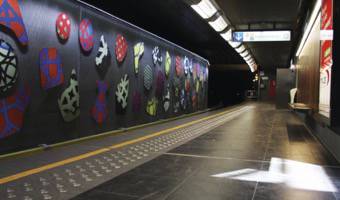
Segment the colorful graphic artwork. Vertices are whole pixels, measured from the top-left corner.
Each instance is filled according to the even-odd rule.
[[[98,94],[95,102],[95,105],[92,107],[91,112],[93,118],[98,124],[102,124],[106,119],[108,114],[106,96],[108,88],[108,84],[106,82],[102,81],[96,81],[97,89]]]
[[[66,88],[59,98],[58,101],[59,108],[63,118],[65,122],[70,122],[74,120],[80,115],[80,111],[79,102],[80,101],[77,76],[75,69],[72,70],[68,88]]]
[[[60,56],[56,48],[43,48],[40,52],[39,56],[40,62],[40,79],[42,88],[45,90],[55,87],[64,83],[64,78],[63,69]]]
[[[174,104],[173,109],[174,113],[178,113],[179,111],[180,106],[180,102],[179,101],[175,101]]]
[[[121,77],[121,80],[119,84],[117,85],[117,89],[115,95],[116,93],[117,102],[123,110],[124,109],[127,107],[127,103],[129,91],[129,79],[127,74],[126,73],[122,79]]]
[[[162,64],[163,60],[160,50],[158,46],[154,47],[154,48],[152,52],[152,56],[154,65],[156,65],[158,63],[160,65]]]
[[[199,66],[200,65],[196,63],[193,68],[193,80],[196,81],[197,77],[197,69]]]
[[[60,13],[56,21],[56,29],[58,37],[62,40],[67,40],[69,38],[71,31],[71,23],[70,19],[68,15],[64,13]]]
[[[24,116],[25,111],[30,101],[31,92],[29,87],[27,86],[22,86],[18,88],[18,89],[14,94],[5,98],[1,100],[0,101],[0,139],[7,137],[16,133],[21,130],[22,126],[23,126]]]
[[[173,82],[173,86],[174,92],[175,97],[179,97],[180,95],[180,90],[181,86],[180,79],[178,78],[174,78]]]
[[[199,80],[203,83],[204,79],[204,71],[203,67],[201,67],[199,76]]]
[[[12,47],[7,43],[4,41],[0,39],[0,91],[2,94],[13,88],[13,87],[17,81],[18,77],[18,73],[17,58]]]
[[[171,57],[168,51],[166,51],[165,64],[165,74],[167,78],[169,77],[171,69]]]
[[[189,58],[185,56],[183,63],[184,67],[184,73],[186,76],[189,72],[190,68],[190,62]]]
[[[148,115],[152,116],[156,116],[157,112],[157,110],[158,100],[155,98],[153,98],[147,102],[147,104],[146,111]]]
[[[8,28],[13,31],[16,36],[21,44],[23,45],[27,45],[29,40],[28,39],[27,31],[26,30],[23,20],[20,8],[18,3],[17,0],[1,0],[0,3],[0,24]]]
[[[197,80],[196,81],[195,87],[196,93],[199,93],[200,86],[200,82],[201,81]]]
[[[170,84],[167,84],[165,95],[163,97],[163,107],[165,112],[167,112],[169,110],[170,106]]]
[[[137,43],[134,47],[134,66],[135,74],[138,74],[139,70],[139,61],[143,55],[144,53],[144,43],[142,42]]]
[[[107,59],[109,54],[108,53],[108,45],[106,41],[105,40],[104,35],[102,35],[100,40],[100,44],[97,55],[96,54],[95,62],[97,67],[100,68],[102,67],[103,63],[105,63],[104,61]]]
[[[193,108],[196,109],[197,105],[197,96],[195,91],[192,91],[192,98],[191,96],[192,104]]]
[[[128,45],[126,40],[125,39],[122,35],[118,34],[116,40],[115,44],[115,48],[116,58],[119,63],[123,62],[123,61],[125,58],[127,54]]]
[[[152,86],[153,80],[153,69],[148,65],[147,64],[144,68],[144,85],[145,89],[150,90]]]
[[[189,70],[190,74],[193,74],[193,67],[194,69],[192,61],[192,59],[189,63]]]
[[[83,19],[80,24],[79,29],[79,38],[82,49],[86,52],[90,52],[92,50],[94,43],[94,33],[92,24],[90,20],[88,19]]]
[[[198,79],[199,77],[201,72],[201,68],[200,64],[197,64],[196,67],[196,75]]]
[[[185,90],[186,92],[190,92],[190,81],[191,80],[187,79],[185,81]]]
[[[175,67],[176,71],[176,75],[179,77],[182,75],[183,71],[181,57],[177,56],[176,57],[176,66]]]
[[[187,105],[185,93],[184,89],[182,89],[180,93],[180,103],[182,110],[186,110]]]
[[[204,82],[207,82],[209,77],[209,68],[207,67],[205,67],[204,80]]]
[[[158,97],[162,97],[164,91],[164,87],[165,77],[162,71],[158,71],[156,83],[156,96]]]
[[[138,91],[135,91],[133,94],[133,112],[137,112],[140,111],[141,107],[142,96],[141,95]]]

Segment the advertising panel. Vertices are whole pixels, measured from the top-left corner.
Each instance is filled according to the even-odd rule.
[[[331,85],[331,77],[333,61],[332,48],[333,16],[333,0],[322,0],[321,17],[321,38],[320,73],[320,82],[319,105],[319,113],[324,116],[328,118],[330,117],[330,107]]]

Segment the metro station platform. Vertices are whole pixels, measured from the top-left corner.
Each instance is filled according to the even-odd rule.
[[[336,199],[340,199],[340,165],[330,153],[324,149],[295,114],[287,110],[276,110],[273,105],[262,103],[246,103],[233,107],[207,112],[176,120],[75,144],[10,158],[0,159],[0,191],[1,199],[77,199],[81,200],[108,199],[152,199],[193,199],[197,200],[216,199]]]

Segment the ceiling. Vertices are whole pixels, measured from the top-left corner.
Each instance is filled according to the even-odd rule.
[[[292,37],[296,36],[297,23],[298,15],[301,4],[301,0],[258,0],[254,1],[248,0],[215,0],[235,28],[239,30],[266,30],[271,29],[288,30],[292,30]],[[265,68],[288,67],[290,62],[291,52],[294,47],[293,41],[289,42],[268,42],[246,43],[251,50],[259,65]]]
[[[111,1],[83,0],[116,16],[132,23],[142,28],[154,33],[187,49],[196,53],[209,60],[212,65],[223,65],[227,66],[231,64],[244,64],[243,59],[230,47],[226,41],[221,38],[219,34],[212,29],[202,18],[191,9],[191,7],[182,0],[127,0]],[[242,29],[252,28],[261,29],[271,26],[274,22],[277,28],[293,30],[293,37],[298,36],[297,32],[299,23],[299,14],[303,8],[304,3],[309,0],[215,0],[235,28]],[[247,43],[254,56],[260,66],[265,69],[275,69],[278,67],[287,67],[291,57],[294,42],[276,42],[272,43]]]

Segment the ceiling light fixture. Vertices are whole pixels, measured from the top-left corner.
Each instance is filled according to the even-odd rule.
[[[230,46],[234,48],[244,59],[248,64],[252,72],[256,71],[253,66],[257,66],[249,51],[246,48],[241,42],[238,42],[232,41],[232,30],[233,30],[232,26],[230,26],[229,22],[222,12],[221,13],[220,9],[214,0],[186,0],[193,10],[199,14],[202,18],[206,20],[209,24],[216,32],[220,33],[221,37],[228,42]],[[251,61],[251,65],[247,62]],[[230,28],[227,30],[228,26]]]
[[[245,47],[246,46],[243,45],[239,46],[239,47],[235,49],[238,53],[242,53],[245,49]]]
[[[250,54],[245,57],[244,58],[245,61],[248,61],[253,58],[252,57]]]
[[[296,56],[299,57],[307,40],[309,35],[316,20],[318,19],[320,10],[321,8],[322,2],[321,0],[317,0],[314,7],[311,17],[309,19],[306,30],[305,29],[304,34],[300,42],[299,47],[296,53]]]
[[[228,25],[226,21],[221,14],[220,16],[215,19],[214,21],[210,21],[208,22],[213,28],[216,32],[220,32],[227,28]]]
[[[230,29],[224,33],[222,33],[220,34],[223,39],[227,41],[232,41],[232,29]]]
[[[201,0],[198,4],[192,5],[191,4],[192,9],[194,9],[202,18],[207,19],[213,16],[217,11],[217,10],[210,0]]]
[[[246,63],[251,66],[255,65],[255,61],[253,60],[250,61]]]
[[[244,58],[246,56],[250,53],[249,52],[248,50],[243,51],[245,52],[240,53],[240,56]]]
[[[251,65],[249,65],[249,67],[251,71],[251,72],[255,72],[255,68]]]
[[[228,41],[229,45],[234,48],[240,47],[239,46],[243,43],[231,41]]]

